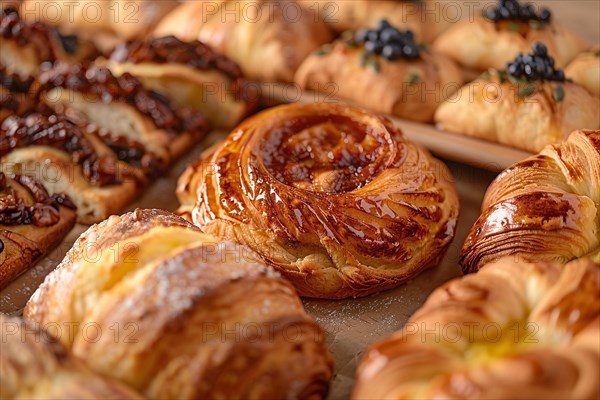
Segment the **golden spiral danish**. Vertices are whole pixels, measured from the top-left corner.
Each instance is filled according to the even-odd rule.
[[[23,315],[32,322],[72,329],[59,340],[96,371],[126,383],[150,399],[197,399],[320,398],[325,396],[332,373],[332,363],[322,330],[306,313],[292,286],[271,269],[254,261],[257,257],[246,248],[209,237],[181,218],[159,210],[138,210],[120,217],[114,216],[91,228],[78,239],[61,264],[45,281],[27,304]]]
[[[0,312],[0,333],[2,337],[2,351],[0,351],[0,398],[4,400],[15,399],[116,399],[143,399],[140,395],[123,385],[93,372],[80,360],[75,357],[67,350],[47,331],[14,317],[8,317]]]
[[[448,168],[422,149],[405,139],[401,131],[383,117],[350,106],[312,103],[281,106],[267,110],[248,119],[232,132],[224,143],[207,153],[180,178],[178,193],[182,205],[181,214],[190,213],[192,221],[205,232],[248,246],[291,281],[302,296],[334,299],[365,295],[393,287],[413,277],[425,268],[436,264],[453,238],[458,214],[458,200]]]
[[[563,263],[576,258],[589,257],[600,263],[600,131],[583,130],[573,132],[565,143],[548,146],[538,154],[515,164],[502,172],[488,188],[482,206],[483,212],[472,228],[462,249],[461,264],[465,273],[474,272],[487,263],[508,255],[547,261],[551,260]]]
[[[359,368],[353,397],[357,399],[371,398],[386,399],[597,399],[600,394],[600,266],[589,260],[576,260],[568,264],[515,262],[509,258],[487,265],[477,273],[454,280],[437,289],[409,321],[402,331],[372,347],[367,353]]]

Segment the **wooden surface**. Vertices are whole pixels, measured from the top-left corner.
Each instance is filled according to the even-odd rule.
[[[456,236],[440,265],[420,275],[411,282],[396,289],[361,299],[334,301],[308,299],[303,301],[307,310],[327,331],[329,345],[335,359],[336,371],[329,398],[342,399],[349,397],[356,367],[368,346],[400,329],[411,315],[423,302],[432,290],[444,282],[459,275],[458,258],[462,244],[471,226],[479,215],[481,202],[487,187],[496,174],[481,169],[447,161],[453,174],[461,201],[461,213]],[[58,264],[75,239],[87,227],[77,226],[59,248],[37,266],[0,293],[0,311],[17,314],[45,275]],[[551,7],[557,19],[584,35],[593,43],[600,44],[600,0],[549,0],[537,2]],[[129,207],[155,207],[173,211],[177,206],[174,190],[177,178],[189,162],[211,143],[225,136],[223,132],[212,134],[208,139],[175,165],[167,176],[159,179],[145,193],[141,199]],[[433,149],[438,154],[452,156],[443,152],[456,151],[447,147],[449,143],[441,143],[435,135],[423,130],[419,123],[399,122],[409,137]],[[465,149],[470,144],[454,137],[451,145]],[[494,150],[484,146],[476,150],[485,153]],[[521,157],[515,153],[508,157]],[[511,160],[505,158],[503,165]]]

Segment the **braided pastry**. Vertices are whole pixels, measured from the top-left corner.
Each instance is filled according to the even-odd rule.
[[[312,103],[282,106],[270,109],[248,119],[232,132],[223,144],[208,152],[180,178],[178,193],[182,206],[180,213],[186,215],[205,232],[249,246],[290,280],[303,297],[340,298],[365,295],[393,287],[413,277],[424,269],[436,264],[453,238],[458,214],[458,200],[449,171],[443,164],[406,139],[388,120],[366,111],[342,105]]]
[[[461,256],[461,264],[465,273],[477,271],[480,267],[501,257],[511,255],[532,259],[552,260],[564,263],[575,258],[590,257],[600,263],[600,131],[574,131],[564,143],[547,147],[537,155],[533,156],[510,167],[500,174],[487,190],[482,206],[483,212],[472,228],[465,242]]]
[[[539,263],[514,262],[509,258],[488,265],[477,273],[454,280],[435,290],[421,309],[416,312],[401,332],[371,347],[359,367],[353,397],[357,399],[367,398],[388,399],[436,398],[457,399],[597,399],[600,394],[600,266],[589,260],[577,260],[566,265]]]
[[[119,383],[92,372],[84,363],[71,355],[51,334],[17,318],[9,317],[0,313],[0,332],[2,339],[2,351],[0,351],[0,398],[8,400],[13,399],[35,398],[56,399],[141,399],[143,398],[130,389]]]
[[[62,335],[59,340],[77,355],[85,358],[91,368],[103,374],[123,381],[150,398],[319,398],[325,395],[332,375],[332,363],[321,329],[305,312],[292,286],[271,270],[253,260],[257,258],[248,249],[226,242],[219,243],[179,217],[159,210],[137,210],[120,217],[114,216],[91,228],[78,239],[57,270],[50,274],[28,303],[24,312],[25,318],[43,324],[73,324],[73,335]],[[104,333],[95,341],[86,340],[83,328],[91,323]],[[116,344],[114,328],[119,330]]]

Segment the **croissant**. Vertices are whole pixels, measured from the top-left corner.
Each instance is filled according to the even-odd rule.
[[[463,87],[438,107],[433,118],[437,126],[447,131],[457,133],[507,145],[534,153],[540,151],[547,145],[564,141],[574,129],[599,129],[600,119],[598,112],[600,101],[581,86],[568,80],[563,82],[553,81],[516,82],[507,77],[505,71],[491,70],[479,78]]]
[[[394,25],[406,30],[412,30],[418,38],[426,42],[430,42],[451,25],[449,19],[440,17],[445,12],[443,2],[427,0],[423,1],[389,0],[382,1],[376,0],[339,0],[335,1],[327,0],[299,0],[300,4],[310,10],[318,10],[321,19],[338,32],[342,32],[375,25],[378,21],[385,19]]]
[[[252,94],[237,64],[226,58],[217,54],[207,46],[198,41],[184,42],[170,36],[161,38],[131,41],[120,45],[114,50],[107,65],[113,74],[120,76],[126,73],[130,73],[142,81],[145,87],[164,94],[172,102],[178,106],[193,109],[207,116],[215,127],[231,129],[246,114],[251,110],[258,99],[257,93]]]
[[[23,20],[14,8],[0,8],[0,65],[10,74],[17,74],[21,80],[25,80],[38,75],[40,71],[40,65],[44,62],[53,62],[57,60],[63,60],[71,62],[94,58],[97,54],[97,50],[93,45],[74,36],[67,37],[59,35],[57,31],[38,21],[30,23]]]
[[[404,328],[391,337],[376,344],[368,350],[358,369],[352,398],[403,399],[421,398],[484,399],[596,399],[600,394],[600,306],[597,300],[600,295],[600,265],[588,260],[577,260],[566,265],[538,262],[530,263],[507,258],[486,266],[476,274],[456,279],[435,290],[425,303],[411,318]]]
[[[266,81],[276,81],[293,82],[293,76],[297,68],[310,52],[332,39],[331,34],[326,25],[312,10],[303,8],[293,0],[272,1],[268,0],[216,1],[201,0],[183,3],[163,19],[154,32],[155,36],[173,35],[182,40],[188,41],[198,39],[239,64],[245,74],[251,78]]]
[[[26,323],[18,318],[6,316],[0,313],[0,332],[2,336],[2,350],[0,354],[0,368],[2,379],[0,387],[0,398],[8,400],[12,399],[35,398],[72,399],[143,399],[140,395],[120,383],[101,376],[93,372],[86,367],[83,362],[73,356],[48,332],[34,325]],[[49,325],[49,329],[57,328]]]
[[[488,188],[482,206],[482,214],[472,227],[463,247],[460,261],[465,273],[476,271],[486,264],[502,257],[510,255],[522,259],[549,260],[564,263],[575,258],[588,257],[600,263],[600,131],[574,131],[564,143],[547,147],[538,154],[515,164],[500,174]]]
[[[207,153],[179,179],[178,195],[182,206],[179,212],[189,218],[205,232],[248,246],[291,281],[301,296],[337,299],[352,296],[362,296],[396,286],[438,262],[454,235],[458,213],[458,199],[447,167],[423,150],[405,139],[401,131],[384,118],[363,110],[337,104],[311,103],[275,107],[247,119],[231,133],[224,143]]]
[[[572,31],[554,22],[546,24],[535,24],[509,21],[493,22],[483,17],[477,17],[470,21],[465,20],[456,24],[439,36],[433,44],[433,49],[448,56],[464,67],[480,71],[484,71],[490,68],[501,69],[517,55],[528,51],[535,42],[543,42],[548,48],[548,52],[555,58],[557,66],[562,68],[580,52],[585,50],[588,46],[586,42]]]
[[[10,175],[0,172],[0,290],[6,286],[20,274],[35,263],[40,258],[58,245],[74,225],[76,216],[75,207],[67,196],[63,193],[50,195],[39,182],[30,177],[21,175]],[[4,139],[0,137],[0,150],[3,145]]]
[[[600,96],[600,47],[597,47],[590,51],[582,53],[575,58],[565,69],[566,76],[572,78],[574,82],[575,82],[586,88],[588,91],[596,96]]]
[[[181,218],[160,210],[137,210],[119,217],[114,216],[92,227],[79,238],[57,269],[49,275],[27,304],[23,314],[26,319],[44,325],[73,326],[73,335],[63,335],[58,339],[77,356],[84,357],[94,371],[126,383],[148,398],[319,398],[325,396],[332,373],[332,363],[322,330],[305,312],[292,286],[270,269],[255,261],[257,257],[248,249],[228,242],[218,242]],[[91,324],[103,333],[95,340],[87,340],[85,328]]]
[[[425,50],[421,50],[419,58],[410,60],[404,59],[389,61],[379,55],[367,55],[365,48],[352,38],[339,40],[313,53],[300,66],[295,76],[295,81],[301,88],[317,91],[347,99],[378,112],[395,115],[407,119],[424,122],[430,122],[438,105],[452,95],[463,83],[462,74],[458,67],[448,57]]]

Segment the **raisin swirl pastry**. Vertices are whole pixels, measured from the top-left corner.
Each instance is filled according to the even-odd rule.
[[[131,41],[120,45],[113,51],[107,65],[113,74],[119,76],[126,72],[135,76],[143,82],[144,86],[163,94],[172,102],[178,106],[197,110],[209,118],[213,126],[230,129],[238,123],[244,115],[250,111],[258,99],[258,93],[251,93],[238,65],[225,57],[218,54],[199,41],[184,42],[172,36],[166,37]]]
[[[14,317],[9,317],[0,313],[0,333],[2,337],[2,350],[0,354],[0,370],[2,374],[2,385],[0,385],[0,397],[7,400],[29,398],[76,399],[131,399],[142,400],[141,396],[122,384],[92,372],[83,362],[75,357],[67,350],[47,331]],[[58,329],[56,334],[64,334],[63,329]]]
[[[365,295],[393,287],[413,277],[426,268],[436,264],[453,238],[458,214],[458,201],[450,173],[443,164],[409,141],[386,119],[366,111],[343,105],[313,103],[275,107],[249,118],[231,133],[226,141],[189,168],[180,179],[178,193],[182,206],[179,212],[189,216],[203,231],[250,247],[291,281],[302,296],[334,299]]]
[[[548,146],[538,154],[515,164],[500,174],[488,188],[482,206],[482,214],[475,223],[466,239],[461,256],[461,264],[465,273],[475,272],[484,265],[509,254],[519,259],[548,260],[564,263],[577,258],[588,257],[600,263],[600,131],[574,131],[567,141],[559,145]]]
[[[30,267],[42,256],[46,254],[58,245],[75,224],[76,213],[75,207],[67,196],[63,194],[50,195],[41,184],[32,177],[21,175],[6,174],[0,171],[0,290],[6,286],[19,275]]]
[[[402,399],[428,398],[463,399],[597,399],[600,394],[600,265],[585,259],[573,261],[566,265],[539,262],[529,263],[508,258],[486,266],[476,274],[456,279],[435,290],[425,303],[411,318],[403,330],[376,344],[367,352],[358,370],[353,398]]]
[[[50,274],[28,303],[24,312],[25,318],[43,326],[70,323],[75,327],[72,335],[63,335],[58,339],[77,356],[83,356],[93,370],[126,383],[150,399],[178,398],[183,399],[321,398],[325,395],[332,375],[332,363],[322,330],[305,312],[292,286],[272,270],[256,262],[257,258],[249,249],[207,236],[181,218],[159,210],[137,210],[119,217],[114,216],[91,228],[79,238],[58,268]],[[82,327],[91,323],[108,333],[112,327],[120,326],[119,341],[111,334],[104,334],[96,341],[87,340]]]

